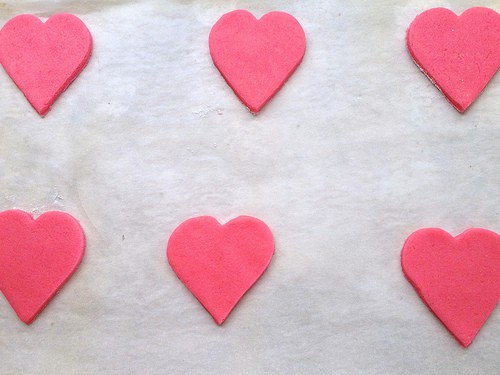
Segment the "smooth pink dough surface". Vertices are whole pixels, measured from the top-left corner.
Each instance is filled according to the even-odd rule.
[[[30,214],[20,210],[9,210],[0,213],[0,289],[20,319],[27,324],[31,323],[49,302],[74,272],[80,263],[84,254],[85,242],[84,233],[77,220],[68,214],[56,211],[46,212],[35,221]]]
[[[52,105],[60,95],[80,73],[86,65],[90,57],[92,49],[92,40],[90,32],[82,21],[75,16],[68,14],[55,14],[44,23],[36,17],[31,15],[19,15],[8,21],[0,31],[0,62],[8,74],[23,93],[38,113],[43,116],[49,111]]]
[[[419,295],[431,310],[464,347],[469,346],[494,309],[500,299],[500,236],[488,230],[476,228],[470,229],[455,237],[440,229],[434,228],[417,230],[406,240],[401,254],[402,266],[404,273]]]
[[[463,112],[475,101],[500,67],[500,14],[488,8],[477,7],[469,9],[459,16],[446,8],[436,8],[428,10],[417,16],[410,26],[407,33],[407,47],[414,61],[420,68],[442,92],[458,111]]]
[[[301,63],[305,53],[306,41],[304,32],[298,21],[292,16],[283,12],[270,12],[258,20],[250,13],[244,10],[236,10],[221,17],[211,30],[209,38],[209,48],[214,63],[228,84],[239,98],[249,109],[254,114],[258,113],[264,106],[281,88]]]
[[[187,220],[175,229],[168,242],[167,251],[167,258],[172,268],[179,278],[212,316],[217,324],[221,325],[242,297],[262,275],[268,266],[274,253],[274,241],[273,236],[266,224],[255,218],[247,216],[240,216],[223,225],[219,224],[213,217],[203,216]]]

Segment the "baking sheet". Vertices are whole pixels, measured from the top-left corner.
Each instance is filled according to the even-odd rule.
[[[472,226],[500,231],[500,76],[496,76],[475,104],[461,116],[415,66],[405,49],[405,30],[416,15],[429,8],[443,5],[458,13],[478,4],[500,11],[499,2],[413,0],[273,1],[146,0],[142,1],[0,1],[0,25],[21,12],[45,18],[56,12],[73,12],[85,22],[94,37],[94,52],[88,66],[56,103],[45,119],[40,119],[2,69],[0,75],[0,209],[20,208],[38,214],[54,209],[66,211],[80,220],[89,241],[81,267],[30,327],[19,321],[4,298],[0,297],[0,374],[123,374],[498,374],[500,363],[500,311],[497,307],[469,349],[463,350],[424,305],[401,273],[399,254],[405,238],[416,229],[436,225],[455,235]],[[209,214],[224,222],[243,213],[266,221],[276,237],[276,253],[267,272],[242,300],[222,327],[218,327],[168,266],[165,255],[167,239],[178,224],[192,216]],[[210,59],[207,40],[210,29],[222,14],[238,8],[248,9],[259,17],[273,9],[292,13],[304,27],[308,43],[305,59],[292,78],[257,117],[250,114],[227,86]]]

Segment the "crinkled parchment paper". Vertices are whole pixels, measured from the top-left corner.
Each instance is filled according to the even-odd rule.
[[[496,76],[475,104],[461,116],[413,63],[405,48],[405,30],[416,15],[430,7],[446,6],[458,13],[478,4],[474,1],[402,0],[227,1],[217,0],[72,1],[0,0],[0,25],[21,12],[45,18],[56,12],[73,12],[85,22],[94,37],[94,52],[88,66],[56,103],[44,120],[38,116],[2,69],[0,75],[0,209],[20,208],[38,214],[54,209],[66,211],[80,220],[88,240],[85,257],[77,272],[31,326],[23,325],[0,294],[0,374],[496,374],[500,371],[500,309],[496,309],[468,351],[462,348],[423,304],[401,272],[399,254],[405,238],[416,229],[436,225],[455,235],[472,226],[500,231],[500,75]],[[243,213],[266,221],[276,237],[276,253],[267,272],[239,304],[222,327],[218,327],[169,267],[164,253],[170,233],[186,218],[209,214],[224,222]],[[305,59],[292,78],[256,118],[237,99],[213,65],[208,50],[208,31],[222,14],[240,7],[260,16],[273,9],[291,12],[305,28],[308,45]],[[498,0],[485,0],[480,3],[500,11]]]

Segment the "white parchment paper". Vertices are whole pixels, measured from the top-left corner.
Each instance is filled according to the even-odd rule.
[[[81,267],[31,326],[23,325],[0,294],[0,374],[498,374],[500,370],[500,309],[496,309],[470,348],[464,351],[421,301],[400,270],[400,251],[406,237],[417,228],[437,226],[455,235],[470,227],[482,227],[500,232],[500,75],[496,76],[475,104],[463,116],[456,111],[413,63],[405,48],[405,30],[416,15],[429,8],[443,5],[458,13],[478,4],[500,11],[498,0],[458,0],[242,1],[203,0],[86,1],[0,0],[0,25],[21,12],[45,18],[57,12],[73,12],[85,22],[94,37],[94,52],[88,66],[42,120],[4,72],[0,70],[0,209],[21,208],[37,215],[50,210],[64,210],[80,220],[89,243]],[[224,222],[243,213],[265,220],[276,237],[276,253],[266,274],[242,300],[222,327],[218,327],[169,267],[164,253],[169,235],[180,222],[197,215],[212,215]],[[256,118],[248,112],[228,87],[211,61],[207,42],[210,28],[222,14],[238,8],[248,9],[259,17],[273,9],[292,13],[304,26],[308,44],[305,60],[287,84]]]

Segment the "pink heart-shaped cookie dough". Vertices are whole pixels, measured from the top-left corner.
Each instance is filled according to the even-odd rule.
[[[475,7],[467,10],[459,17],[446,8],[436,8],[428,10],[417,16],[410,26],[407,33],[407,47],[413,59],[417,65],[442,92],[459,112],[464,112],[477,98],[500,67],[500,15],[491,9],[479,7]]]
[[[416,231],[407,239],[402,250],[401,258],[403,271],[405,275],[425,303],[455,337],[463,347],[468,347],[471,343],[497,304],[500,299],[500,236],[493,232],[483,229],[476,228],[467,230],[455,238],[443,230],[434,228],[428,228]]]
[[[56,211],[48,212],[42,215],[35,221],[30,214],[20,210],[9,210],[0,213],[0,289],[16,313],[23,322],[30,324],[43,309],[73,273],[80,263],[84,253],[85,243],[84,233],[77,220],[68,214]]]
[[[172,268],[179,278],[212,316],[217,324],[221,325],[238,302],[260,277],[266,269],[274,253],[274,241],[273,236],[267,225],[258,219],[247,216],[240,216],[223,225],[219,224],[213,217],[204,216],[187,220],[175,229],[168,242],[167,251],[167,258]]]
[[[8,21],[0,31],[0,62],[8,74],[38,113],[43,116],[49,111],[52,105],[60,95],[71,83],[85,67],[90,57],[92,49],[92,40],[90,32],[82,21],[74,15],[68,14],[58,14],[51,17],[44,23],[34,16],[30,15],[19,15]]]
[[[222,16],[212,29],[209,38],[209,47],[214,64],[238,97],[249,109],[254,114],[258,113],[263,107],[281,88],[300,64],[305,53],[306,41],[304,32],[298,21],[292,16],[283,12],[270,12],[258,20],[250,13],[244,10],[236,10]]]

